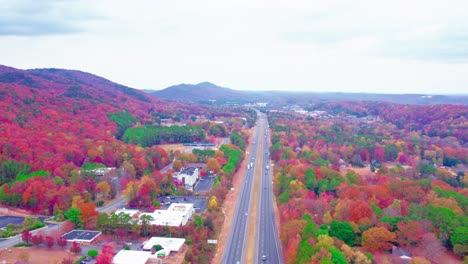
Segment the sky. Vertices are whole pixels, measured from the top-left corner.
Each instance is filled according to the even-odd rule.
[[[448,94],[468,94],[468,0],[433,0],[391,1],[359,0],[348,1],[318,0],[265,1],[261,0],[212,1],[144,0],[127,1],[115,0],[0,0],[0,64],[22,69],[39,68],[64,68],[89,72],[121,84],[140,89],[161,89],[180,83],[198,83],[207,81],[226,87],[241,90],[266,90],[391,93]]]

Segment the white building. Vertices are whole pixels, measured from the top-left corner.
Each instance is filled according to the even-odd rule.
[[[153,263],[157,263],[157,259],[156,255],[152,255],[151,252],[146,251],[126,250],[121,250],[114,256],[112,264],[117,264],[142,264]]]
[[[150,215],[153,219],[150,224],[153,225],[168,226],[172,226],[177,227],[186,224],[191,216],[193,215],[194,211],[194,205],[189,203],[172,203],[167,210],[156,210],[152,213],[143,213],[140,215]]]
[[[178,181],[182,182],[187,190],[193,190],[193,188],[199,177],[199,172],[198,168],[193,167],[189,167],[181,170],[175,177]]]
[[[179,238],[157,237],[153,237],[145,243],[143,247],[143,250],[150,251],[155,245],[159,245],[164,249],[162,249],[154,254],[156,255],[160,255],[164,254],[164,256],[168,256],[171,252],[178,252],[181,248],[185,242],[185,238]]]

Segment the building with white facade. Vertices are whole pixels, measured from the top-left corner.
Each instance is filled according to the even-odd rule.
[[[128,250],[120,250],[113,258],[113,264],[141,264],[158,263],[158,260],[156,255],[152,255],[151,252],[146,251]]]
[[[143,213],[139,216],[145,215],[149,215],[154,219],[150,223],[151,225],[170,226],[179,227],[177,226],[185,225],[193,214],[194,212],[194,205],[189,203],[174,203],[169,206],[169,208],[165,210],[156,210],[152,213]]]
[[[193,190],[195,184],[199,178],[199,169],[195,167],[189,167],[181,170],[175,177],[176,179],[184,185],[187,190]]]
[[[144,242],[143,250],[147,251],[151,251],[152,247],[156,245],[160,245],[163,249],[157,252],[155,252],[155,255],[162,256],[162,255],[167,256],[172,252],[178,252],[181,248],[185,242],[185,238],[179,238],[157,237],[152,237],[152,238],[145,243]]]

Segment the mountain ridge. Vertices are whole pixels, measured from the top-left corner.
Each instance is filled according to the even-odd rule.
[[[305,91],[258,91],[236,90],[219,86],[210,82],[203,82],[196,84],[181,84],[170,86],[161,90],[143,90],[147,93],[158,98],[171,101],[191,103],[197,103],[210,101],[217,101],[220,103],[250,103],[259,102],[278,103],[294,101],[298,103],[304,103],[321,100],[330,101],[340,101],[344,100],[355,101],[378,101],[402,104],[421,105],[444,104],[468,104],[468,95],[451,95],[409,94],[389,94],[369,93],[355,92],[351,93],[343,92],[327,92]]]

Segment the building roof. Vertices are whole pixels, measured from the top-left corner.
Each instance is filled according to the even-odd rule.
[[[136,264],[146,264],[148,260],[149,259],[154,256],[150,252],[146,251],[126,250],[120,250],[114,257],[112,263],[117,264],[129,264],[127,263]]]
[[[174,203],[169,206],[169,208],[165,210],[156,210],[152,213],[142,213],[142,215],[149,215],[153,217],[153,219],[151,222],[152,225],[171,226],[180,226],[185,217],[193,212],[194,205],[190,203]]]
[[[87,242],[91,242],[100,235],[101,235],[101,232],[97,231],[85,230],[73,230],[61,236],[64,238],[68,241]]]
[[[172,251],[179,251],[185,242],[185,238],[177,238],[157,237],[153,237],[145,243],[143,247],[144,250],[151,250],[151,248],[155,245],[159,245],[166,250],[166,255],[167,255]]]
[[[192,167],[187,167],[189,168],[185,168],[180,171],[179,175],[184,174],[188,175],[192,175],[196,172],[194,171],[198,171],[198,168]]]
[[[133,218],[134,216],[138,216],[139,212],[139,210],[137,209],[133,209],[121,208],[123,209],[119,209],[115,211],[116,216],[117,215],[121,213],[127,214],[128,215]]]

